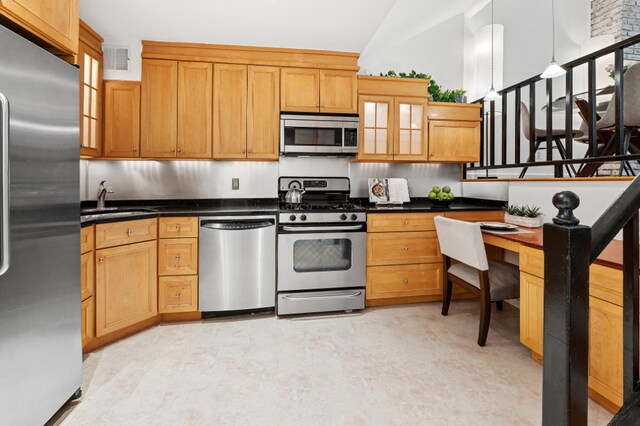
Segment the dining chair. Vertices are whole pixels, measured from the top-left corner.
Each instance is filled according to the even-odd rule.
[[[636,135],[640,129],[640,63],[635,63],[629,67],[623,75],[623,86],[624,90],[623,105],[623,110],[624,144],[622,155],[626,155],[630,148],[631,140],[632,136]],[[598,130],[615,130],[616,115],[615,111],[616,103],[616,96],[613,94],[607,109],[601,119],[597,121],[596,126]],[[620,171],[621,175],[625,162],[621,162]]]
[[[547,142],[547,130],[535,128],[535,138],[532,142],[530,139],[530,113],[528,108],[524,102],[521,102],[521,120],[523,133],[525,138],[530,144],[534,144],[533,154],[528,158],[527,162],[533,162],[536,153],[540,148],[541,144]],[[566,151],[561,139],[566,136],[566,129],[551,129],[552,143],[546,146],[547,150],[552,149],[554,142],[556,145],[559,153],[562,159],[567,159]],[[576,169],[570,163],[565,166],[569,176],[576,176]],[[524,167],[520,174],[519,178],[524,178],[529,167]],[[574,138],[577,134],[577,130],[574,134]]]
[[[438,216],[434,219],[441,252],[444,258],[445,268],[443,288],[443,296],[442,315],[447,316],[452,296],[452,288],[454,283],[480,296],[480,320],[478,338],[478,346],[485,346],[489,329],[491,314],[491,303],[496,302],[498,309],[502,310],[502,301],[510,299],[518,298],[520,289],[519,270],[517,266],[500,260],[488,260],[479,223],[467,222]]]

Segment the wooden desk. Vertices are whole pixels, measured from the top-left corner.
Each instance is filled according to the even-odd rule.
[[[622,332],[622,241],[614,240],[603,252],[590,267],[589,290],[589,396],[615,414],[622,404],[622,353],[623,349]],[[483,239],[487,245],[519,253],[520,285],[520,342],[531,350],[533,359],[542,363],[544,311],[544,271],[543,228],[537,228],[526,234],[500,234],[483,232]]]

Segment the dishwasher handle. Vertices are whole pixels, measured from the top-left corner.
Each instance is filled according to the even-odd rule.
[[[274,220],[259,220],[255,221],[249,220],[243,220],[241,221],[201,221],[201,227],[214,230],[251,230],[265,228],[276,225]]]

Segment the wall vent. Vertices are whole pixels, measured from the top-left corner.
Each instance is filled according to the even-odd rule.
[[[111,71],[129,71],[129,47],[103,46],[103,51],[104,69]]]

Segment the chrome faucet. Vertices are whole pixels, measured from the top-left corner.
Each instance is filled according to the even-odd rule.
[[[112,188],[108,188],[104,185],[106,181],[101,181],[98,188],[97,197],[97,209],[104,209],[105,207],[105,202],[106,196],[108,193],[112,193],[114,192]]]

